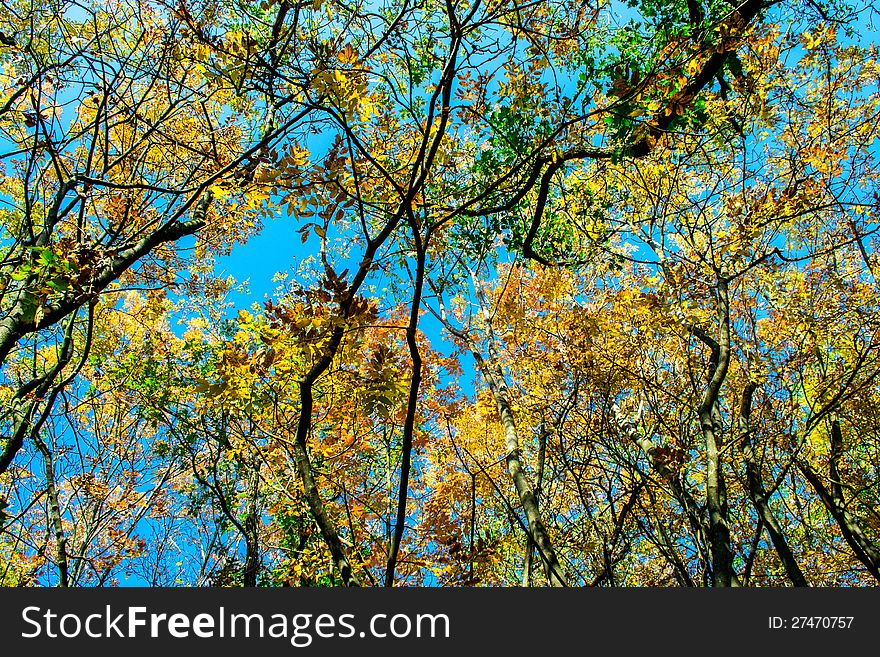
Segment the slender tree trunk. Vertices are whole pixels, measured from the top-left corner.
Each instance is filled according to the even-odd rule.
[[[518,434],[513,412],[510,405],[510,395],[496,350],[496,345],[488,307],[479,287],[474,280],[474,285],[488,332],[488,346],[489,364],[484,358],[469,335],[465,332],[457,329],[447,321],[441,302],[441,314],[437,317],[451,333],[466,343],[475,361],[478,370],[487,384],[495,400],[505,435],[506,466],[519,498],[521,506],[526,516],[528,538],[535,547],[542,561],[548,582],[551,586],[558,587],[568,586],[563,570],[559,563],[539,510],[537,498],[522,465]]]
[[[705,564],[711,564],[711,557],[708,551],[710,528],[693,496],[684,486],[677,472],[666,462],[658,459],[656,455],[656,446],[647,438],[640,433],[634,421],[626,419],[617,405],[613,405],[611,411],[616,422],[629,440],[638,445],[649,461],[652,470],[668,483],[675,498],[679,503],[687,516],[697,548]]]
[[[540,506],[540,501],[544,471],[546,452],[547,434],[544,425],[542,421],[539,434],[537,478],[535,494],[537,504]],[[531,579],[533,558],[535,546],[529,535],[527,538],[522,581],[522,587],[531,587]]]
[[[75,316],[72,316],[68,322],[57,362],[45,372],[20,387],[13,396],[10,404],[14,429],[0,455],[0,475],[7,470],[29,434],[34,436],[39,430],[39,424],[46,419],[62,386],[51,389],[61,373],[71,360],[73,353],[73,331]],[[45,398],[41,421],[34,424],[34,418],[39,402]]]
[[[361,583],[358,577],[354,573],[336,529],[327,512],[322,500],[316,483],[313,478],[311,464],[304,444],[295,441],[292,448],[295,461],[303,486],[304,494],[310,510],[330,551],[334,566],[346,586],[359,587]]]
[[[489,363],[485,361],[480,353],[472,346],[471,352],[494,397],[505,434],[506,467],[517,492],[528,522],[528,526],[532,541],[540,553],[548,583],[555,587],[565,587],[569,585],[559,563],[540,513],[537,497],[529,481],[522,463],[518,432],[510,401],[510,394],[502,368],[488,304],[478,284],[474,281],[474,287],[485,323],[488,335],[487,343]]]
[[[843,495],[838,466],[842,444],[842,433],[838,417],[831,420],[831,453],[829,461],[829,469],[831,488],[826,487],[819,475],[810,464],[797,460],[798,468],[815,490],[837,524],[844,539],[849,544],[855,555],[875,578],[880,582],[880,549],[866,535],[857,521],[848,510]]]
[[[49,521],[54,531],[56,547],[56,565],[59,577],[58,586],[65,588],[69,586],[69,577],[68,560],[66,547],[67,541],[64,531],[54,473],[54,461],[52,453],[41,437],[35,434],[34,441],[43,458],[45,476],[47,484],[48,508]]]
[[[475,528],[476,526],[476,473],[470,472],[471,486],[470,513],[470,523],[468,547],[469,563],[468,577],[470,582],[473,583],[474,573]]]
[[[521,582],[521,586],[526,587],[531,587],[532,583],[532,565],[534,550],[534,545],[530,536],[527,536],[526,547],[524,558],[523,572]]]
[[[518,433],[514,416],[509,401],[509,391],[499,372],[493,372],[478,351],[471,351],[494,397],[505,435],[506,464],[509,475],[513,482],[526,516],[532,541],[541,554],[547,579],[551,586],[560,587],[569,586],[557,558],[539,511],[537,498],[522,465]]]
[[[719,587],[740,586],[739,580],[733,566],[733,558],[722,456],[722,429],[718,401],[720,391],[728,370],[731,352],[730,331],[730,312],[727,280],[720,279],[716,288],[719,338],[717,342],[703,331],[692,328],[692,332],[712,349],[710,362],[709,381],[698,410],[698,418],[706,449],[706,500],[709,513],[709,533],[712,562],[713,585]]]
[[[658,546],[673,568],[676,578],[682,586],[696,588],[696,585],[686,566],[682,561],[675,546],[662,522],[658,518],[657,529],[662,543],[662,547]]]
[[[404,533],[408,495],[408,489],[415,425],[423,363],[417,343],[417,331],[423,288],[427,244],[423,242],[419,233],[419,227],[414,217],[409,213],[410,223],[416,245],[417,259],[413,295],[411,301],[409,322],[406,331],[406,338],[411,360],[411,376],[406,413],[403,429],[401,469],[395,530],[391,541],[386,569],[385,586],[393,586],[400,545]]]
[[[246,515],[244,523],[246,550],[243,574],[243,587],[256,587],[261,564],[259,537],[259,513],[258,509],[259,479],[259,470],[260,466],[259,459],[255,457],[252,461],[248,484],[248,501]]]
[[[768,499],[755,457],[750,425],[750,421],[752,398],[756,385],[750,381],[745,387],[740,407],[739,425],[740,431],[740,440],[745,459],[746,473],[749,496],[763,526],[767,531],[789,578],[795,586],[806,588],[809,584],[801,570],[793,553],[785,538],[779,525],[769,506]]]

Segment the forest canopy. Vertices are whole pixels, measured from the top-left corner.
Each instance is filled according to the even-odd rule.
[[[880,77],[873,7],[830,0],[262,0],[3,0],[0,20],[0,586],[874,586],[880,581],[880,236]],[[261,281],[247,274],[268,268],[278,273]]]

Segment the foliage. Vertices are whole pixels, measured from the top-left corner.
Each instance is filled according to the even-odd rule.
[[[0,124],[0,585],[86,586],[123,583],[200,586],[512,585],[689,586],[869,585],[880,581],[880,447],[877,261],[880,64],[864,9],[811,2],[635,0],[627,3],[404,0],[363,5],[336,0],[54,2],[44,6],[16,0],[0,7]],[[245,288],[222,273],[223,257],[243,258],[269,221],[290,226],[289,259],[261,302],[244,305]]]

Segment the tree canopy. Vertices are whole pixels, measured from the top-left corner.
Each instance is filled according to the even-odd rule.
[[[500,0],[264,1],[216,0],[8,0],[0,6],[0,581],[9,586],[185,585],[190,586],[864,586],[880,581],[880,298],[878,294],[880,75],[872,7],[814,0]],[[258,296],[223,271],[233,260],[246,270],[269,256],[253,245],[285,226],[273,280],[250,281]]]

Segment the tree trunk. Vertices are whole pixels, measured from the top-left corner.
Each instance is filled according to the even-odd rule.
[[[243,587],[256,587],[261,566],[259,539],[259,517],[258,504],[260,464],[259,459],[255,457],[252,461],[248,484],[248,501],[244,525],[244,529],[246,549],[245,560],[243,571]]]
[[[859,560],[876,579],[880,582],[880,550],[865,534],[858,522],[847,509],[839,477],[838,464],[842,442],[842,434],[839,421],[836,417],[831,423],[831,454],[829,468],[831,479],[831,491],[826,487],[817,472],[807,463],[798,460],[796,464],[807,480],[811,484],[838,525],[843,536]]]
[[[724,278],[717,283],[717,310],[719,337],[717,342],[703,331],[692,327],[692,332],[712,349],[709,372],[709,381],[698,410],[698,418],[706,449],[706,501],[709,514],[709,534],[712,563],[713,585],[717,587],[735,587],[741,585],[733,567],[733,560],[722,455],[722,429],[718,401],[720,391],[728,370],[731,352],[728,283]]]
[[[472,348],[472,353],[482,374],[494,397],[505,434],[506,466],[516,490],[527,519],[531,539],[541,556],[549,585],[556,587],[564,587],[568,585],[539,512],[538,501],[522,465],[518,434],[514,416],[509,401],[509,391],[496,364],[496,372],[493,373],[479,352]]]
[[[48,510],[49,519],[55,535],[56,549],[56,565],[59,577],[58,586],[65,588],[69,586],[69,578],[68,561],[66,548],[67,540],[64,532],[54,473],[54,465],[52,453],[41,437],[35,434],[33,438],[38,450],[42,453],[47,486],[47,493],[49,505]]]
[[[810,586],[799,566],[796,559],[785,538],[779,525],[770,508],[758,465],[755,460],[754,447],[749,426],[751,411],[752,396],[756,385],[750,382],[745,388],[740,407],[739,425],[740,429],[740,439],[746,463],[747,484],[749,496],[762,524],[767,530],[776,551],[785,568],[787,575],[794,585],[800,587]]]

